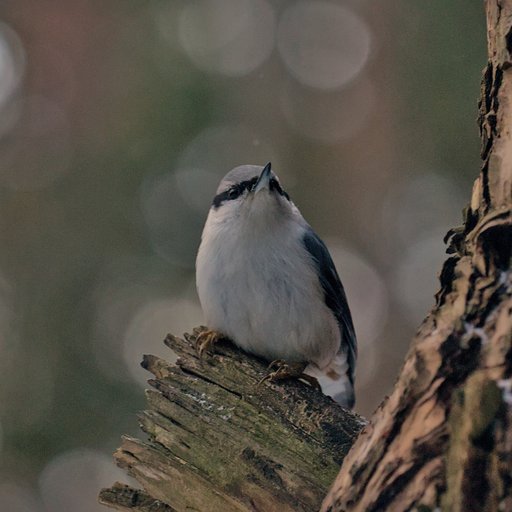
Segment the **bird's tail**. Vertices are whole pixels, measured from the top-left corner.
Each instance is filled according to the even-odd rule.
[[[339,352],[327,368],[321,369],[314,365],[309,365],[304,372],[314,377],[318,380],[322,388],[323,393],[331,397],[342,406],[351,409],[355,403],[355,396],[353,383],[349,377],[349,370],[346,355]]]

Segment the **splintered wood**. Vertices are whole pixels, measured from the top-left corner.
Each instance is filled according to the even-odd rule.
[[[261,511],[269,512],[316,511],[338,471],[343,458],[365,423],[359,416],[343,409],[329,398],[302,382],[290,381],[257,385],[266,372],[266,363],[246,354],[229,344],[222,343],[215,346],[215,353],[198,357],[195,345],[196,330],[193,335],[185,335],[184,339],[169,335],[164,342],[179,356],[175,365],[154,356],[145,356],[142,365],[155,376],[149,382],[152,388],[146,391],[148,409],[140,414],[140,427],[150,437],[146,442],[124,436],[121,447],[115,453],[116,462],[143,487],[142,491],[118,484],[101,492],[100,502],[119,510],[154,511]]]

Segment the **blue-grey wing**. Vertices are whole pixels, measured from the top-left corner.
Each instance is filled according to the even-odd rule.
[[[312,257],[317,267],[321,284],[324,292],[324,297],[326,304],[333,312],[340,328],[341,336],[341,341],[347,345],[347,356],[349,368],[349,379],[353,383],[354,379],[355,365],[357,354],[357,345],[355,332],[351,315],[344,289],[328,250],[324,243],[314,232],[309,226],[304,235],[303,241],[306,248]]]

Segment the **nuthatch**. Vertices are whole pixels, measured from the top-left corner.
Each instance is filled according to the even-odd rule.
[[[320,384],[324,392],[344,406],[352,407],[354,403],[354,377],[357,348],[356,338],[350,311],[342,284],[327,248],[304,219],[285,191],[268,163],[265,167],[250,165],[239,166],[229,172],[220,182],[203,231],[196,263],[196,283],[208,330],[200,334],[197,342],[201,353],[218,339],[228,338],[244,350],[272,361],[276,370],[266,377],[274,380],[290,377],[300,377]]]

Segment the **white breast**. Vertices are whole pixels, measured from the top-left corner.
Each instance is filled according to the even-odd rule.
[[[197,259],[197,289],[208,327],[224,333],[243,349],[271,360],[282,359],[289,361],[309,361],[322,370],[332,362],[340,346],[340,333],[335,317],[324,302],[323,293],[314,265],[301,242],[305,224],[300,216],[295,220],[291,219],[281,222],[262,217],[225,217],[212,210],[207,221]]]

